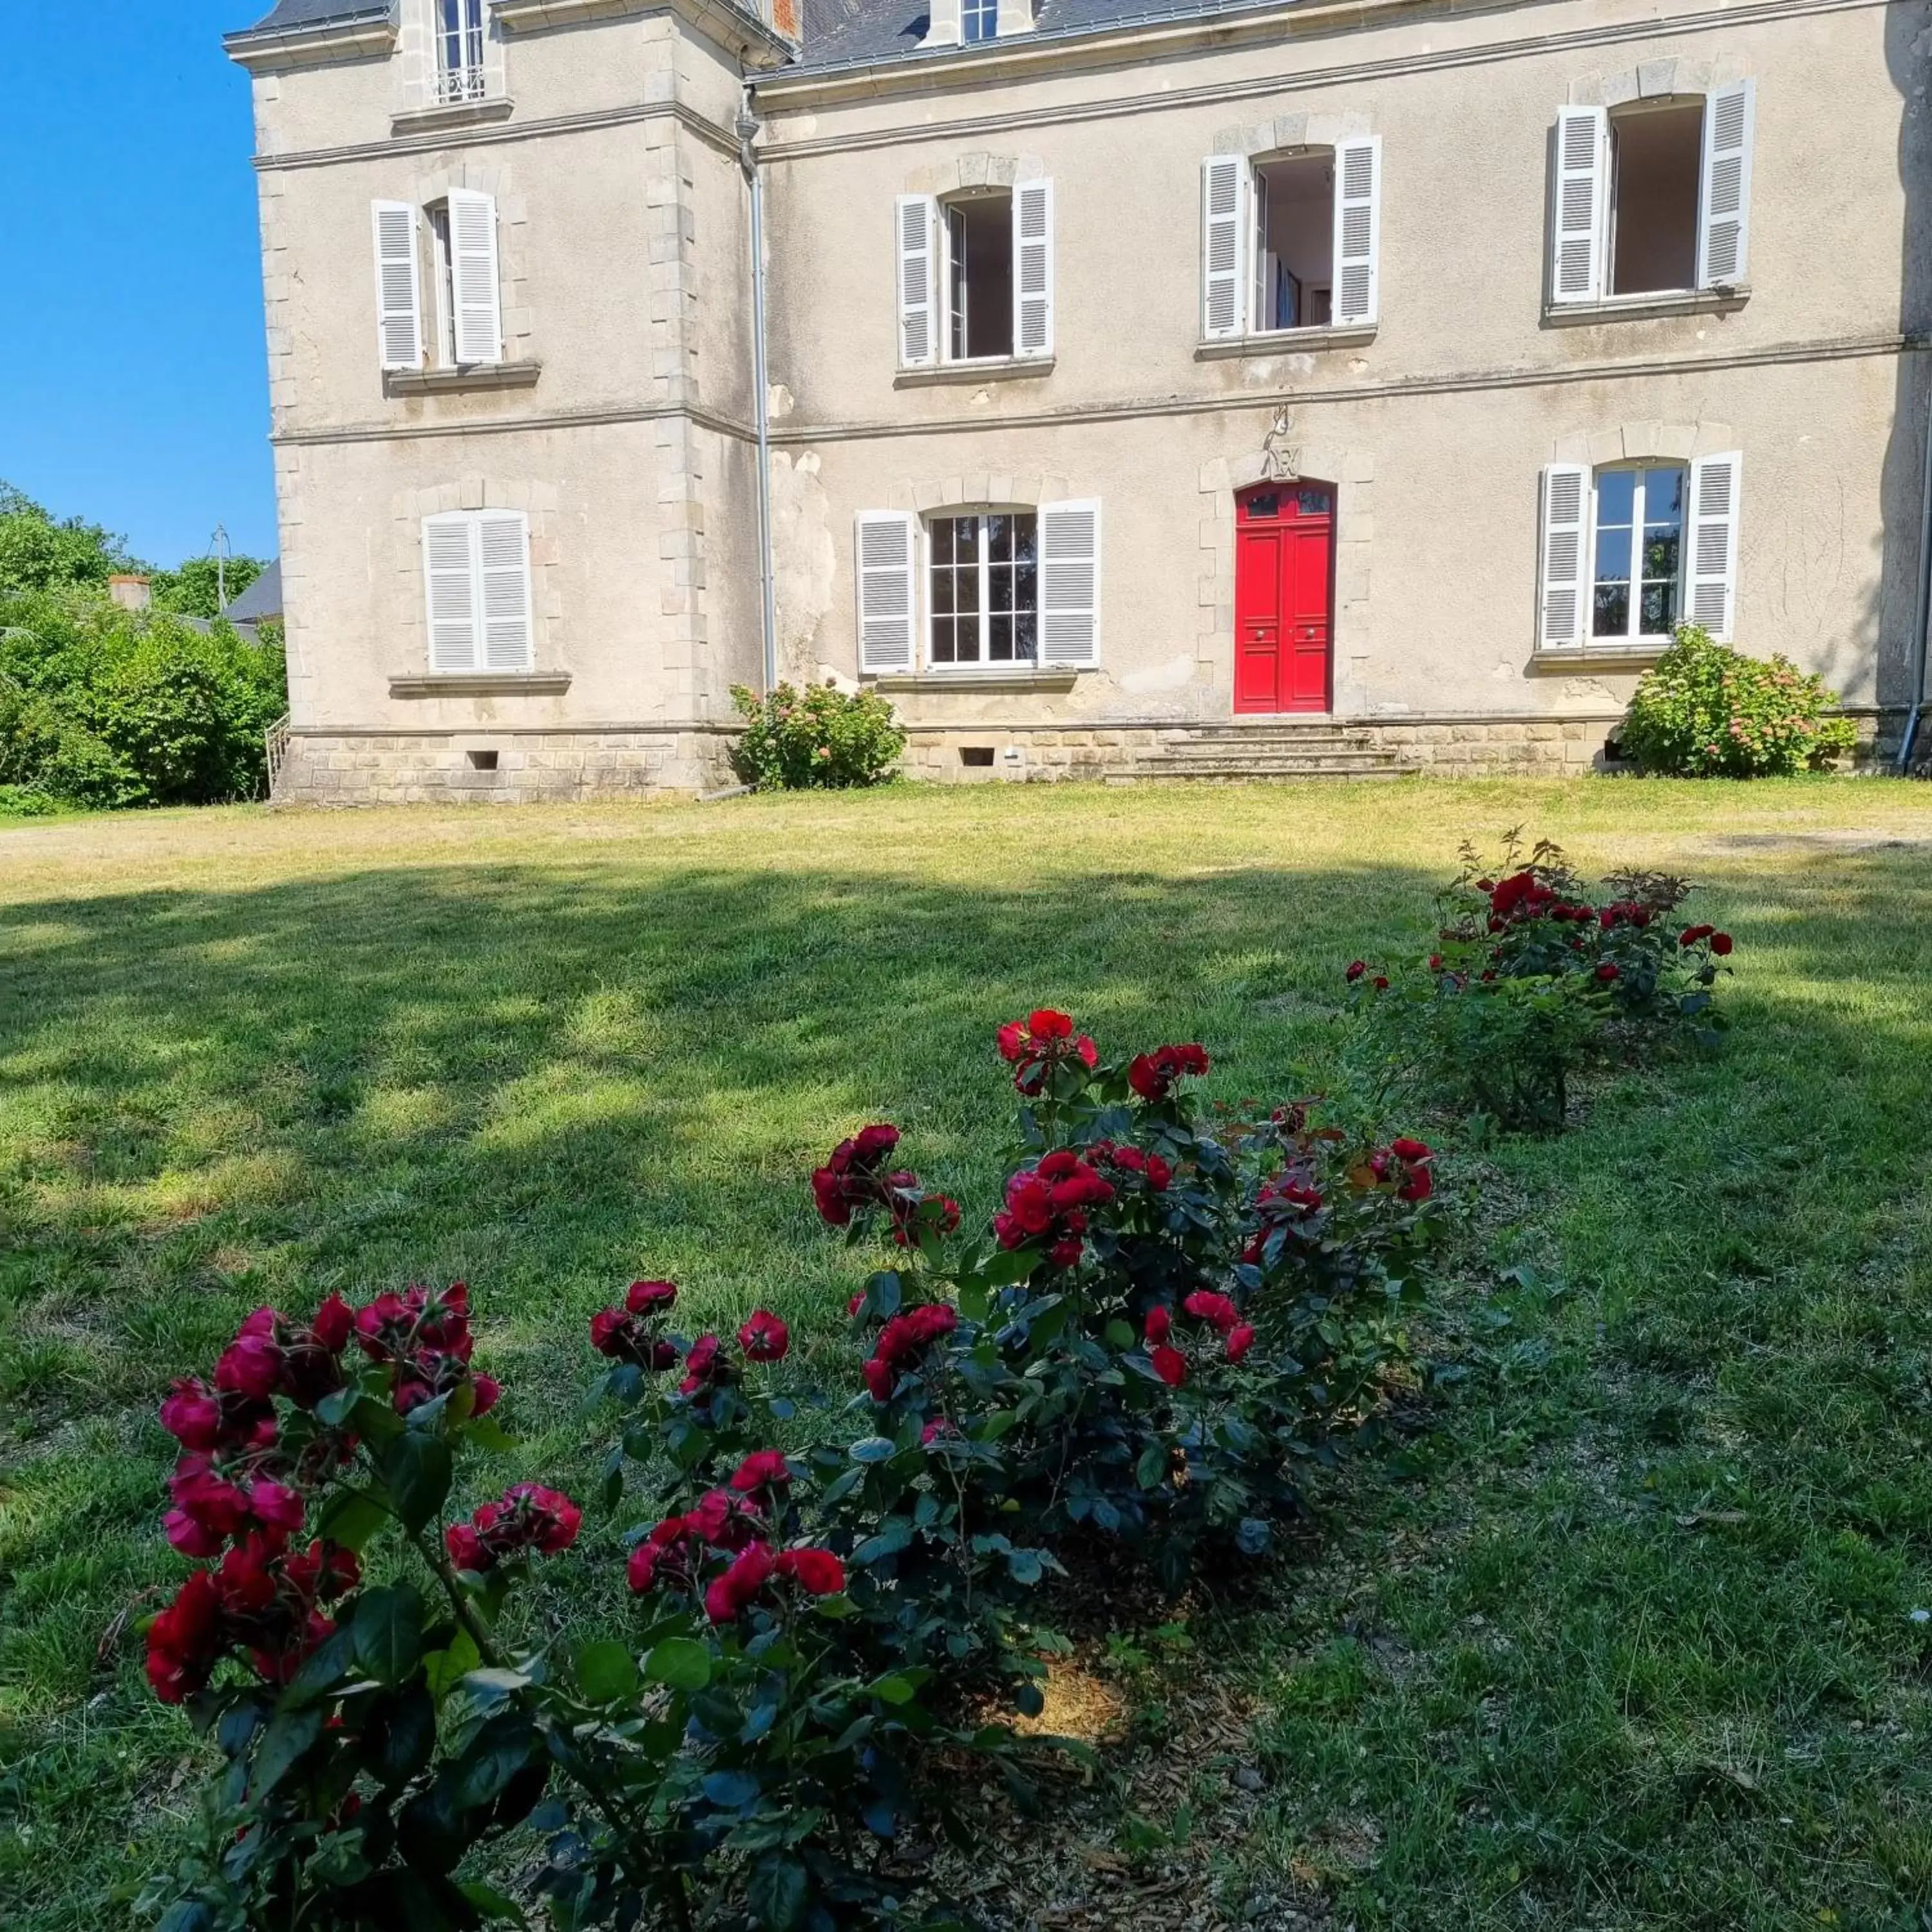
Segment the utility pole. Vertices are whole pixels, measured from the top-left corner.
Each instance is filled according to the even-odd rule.
[[[212,538],[218,569],[218,614],[225,614],[228,601],[226,595],[225,567],[230,541],[224,526],[218,524]]]

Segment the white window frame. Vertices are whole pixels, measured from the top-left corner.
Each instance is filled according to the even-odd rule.
[[[484,99],[487,93],[487,49],[488,25],[486,0],[429,0],[436,59],[436,90],[438,103],[452,104]],[[446,25],[445,10],[452,5],[457,9],[459,25],[453,30]],[[457,41],[460,63],[452,65],[449,58],[452,38]]]
[[[984,192],[964,190],[937,201],[936,235],[939,362],[944,366],[1001,365],[1020,358],[1018,302],[1021,246],[1017,231],[1018,206],[1017,188]],[[976,356],[953,352],[955,320],[958,318],[962,340],[970,334],[970,288],[962,285],[956,265],[955,219],[970,203],[997,201],[1004,196],[1006,206],[1012,332],[1011,346],[1004,353]]]
[[[1642,651],[1667,647],[1672,640],[1675,625],[1687,620],[1690,592],[1694,471],[1691,464],[1660,458],[1635,460],[1596,466],[1591,471],[1586,577],[1582,587],[1583,647],[1604,651]],[[1671,631],[1651,632],[1635,629],[1641,615],[1646,476],[1666,470],[1680,475],[1682,495],[1675,620]],[[1626,630],[1622,634],[1599,634],[1595,628],[1596,590],[1600,580],[1598,564],[1600,523],[1600,478],[1610,473],[1630,473],[1638,479],[1633,489],[1628,611]]]
[[[1038,506],[1021,505],[1008,506],[950,506],[929,514],[920,524],[919,552],[926,669],[939,676],[992,670],[1030,671],[1041,668],[1043,579],[1040,554],[1040,520]],[[1033,656],[994,660],[990,655],[992,612],[988,594],[993,566],[989,556],[988,519],[1000,516],[1031,518],[1034,523],[1034,650]],[[968,518],[978,520],[979,656],[970,661],[940,661],[934,656],[935,626],[940,615],[933,593],[933,525],[940,521],[955,522]],[[1012,613],[1016,628],[1021,610],[1016,602]]]
[[[962,0],[960,17],[962,44],[968,45],[982,44],[995,40],[998,34],[998,0]]]

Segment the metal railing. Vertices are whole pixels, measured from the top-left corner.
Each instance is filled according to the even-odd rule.
[[[480,61],[472,65],[439,69],[436,88],[438,104],[446,104],[480,100],[487,97],[485,70]]]
[[[264,740],[267,779],[266,794],[272,800],[287,758],[290,744],[292,719],[290,714],[284,714],[265,730]]]

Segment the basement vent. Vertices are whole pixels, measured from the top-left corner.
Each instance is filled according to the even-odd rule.
[[[494,772],[498,770],[499,753],[496,749],[473,750],[466,754],[470,768],[479,771]]]
[[[962,746],[959,750],[962,764],[969,767],[992,767],[994,762],[994,752],[992,747]]]

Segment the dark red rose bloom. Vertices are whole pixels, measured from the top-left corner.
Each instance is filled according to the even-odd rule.
[[[934,1343],[957,1330],[958,1312],[950,1304],[938,1303],[920,1306],[892,1317],[880,1330],[872,1358],[863,1365],[862,1372],[868,1391],[876,1402],[889,1401],[899,1373]]]
[[[1426,1144],[1413,1138],[1398,1137],[1391,1142],[1390,1151],[1400,1160],[1409,1162],[1425,1161],[1432,1158],[1432,1150]]]
[[[856,1318],[864,1305],[866,1296],[862,1290],[849,1297],[845,1309],[848,1316]]]
[[[320,1305],[310,1324],[310,1332],[317,1344],[328,1353],[339,1354],[349,1343],[353,1329],[353,1314],[346,1302],[338,1294],[332,1294]]]
[[[1518,918],[1532,918],[1542,916],[1557,899],[1554,890],[1541,882],[1532,871],[1524,870],[1496,884],[1490,896],[1492,915],[1504,921]]]
[[[1071,1016],[1049,1008],[1032,1012],[1024,1022],[1009,1023],[998,1029],[996,1042],[1001,1058],[1015,1067],[1014,1085],[1022,1095],[1032,1098],[1044,1090],[1055,1067],[1076,1062],[1089,1071],[1098,1064],[1098,1050],[1090,1036],[1076,1034]]]
[[[715,1333],[699,1336],[683,1360],[686,1374],[679,1384],[680,1394],[694,1397],[732,1379],[732,1364],[723,1352],[722,1343]]]
[[[1680,936],[1679,944],[1681,947],[1688,948],[1714,935],[1716,928],[1708,924],[1700,924],[1688,928]]]
[[[1163,1305],[1157,1305],[1148,1312],[1144,1319],[1144,1330],[1146,1342],[1150,1345],[1166,1342],[1172,1331],[1172,1318],[1171,1310]]]
[[[474,1372],[470,1378],[474,1399],[471,1412],[472,1417],[480,1417],[487,1414],[496,1406],[501,1394],[501,1384],[496,1378],[485,1372]]]
[[[661,1579],[688,1588],[695,1578],[689,1546],[694,1537],[686,1520],[681,1516],[662,1520],[632,1552],[627,1566],[627,1580],[632,1590],[641,1593],[654,1588]]]
[[[159,1410],[160,1424],[188,1450],[212,1452],[221,1442],[224,1432],[222,1396],[196,1377],[176,1381]]]
[[[1178,1388],[1185,1383],[1187,1371],[1186,1359],[1179,1350],[1166,1343],[1154,1346],[1150,1352],[1150,1360],[1159,1378],[1168,1387]]]
[[[1385,976],[1377,975],[1372,982],[1372,988],[1377,992],[1387,991],[1390,982]]]
[[[451,1562],[458,1570],[480,1574],[494,1565],[494,1558],[486,1554],[481,1534],[470,1522],[451,1526],[445,1532],[446,1547]]]
[[[874,1357],[862,1364],[862,1374],[868,1392],[874,1402],[883,1404],[889,1401],[897,1381],[897,1372],[892,1364]]]
[[[631,1284],[626,1297],[626,1310],[634,1316],[668,1312],[677,1300],[678,1290],[675,1284],[668,1281],[638,1281]]]
[[[1209,1069],[1208,1055],[1199,1044],[1162,1046],[1150,1053],[1136,1056],[1130,1064],[1129,1083],[1133,1091],[1150,1102],[1165,1100],[1175,1084],[1183,1077],[1204,1076]]]
[[[1621,976],[1620,968],[1613,962],[1604,961],[1595,968],[1594,976],[1598,980],[1606,984],[1616,982]]]
[[[1443,956],[1438,953],[1430,955],[1427,963],[1429,970],[1432,971],[1439,971],[1443,968]]]
[[[204,1689],[220,1655],[220,1610],[213,1573],[199,1570],[189,1576],[172,1602],[155,1617],[148,1629],[146,1674],[157,1696],[164,1702],[178,1704]]]
[[[1366,962],[1358,958],[1352,962],[1346,970],[1345,978],[1351,982],[1360,980],[1367,971]]]
[[[733,1622],[749,1606],[772,1580],[777,1563],[768,1546],[754,1542],[740,1552],[727,1570],[710,1585],[704,1595],[706,1614],[712,1623],[721,1624]]]
[[[595,1351],[608,1356],[616,1356],[624,1352],[622,1338],[627,1325],[623,1312],[614,1307],[608,1307],[592,1316],[590,1325],[590,1338]]]
[[[1225,1347],[1226,1358],[1230,1364],[1238,1364],[1250,1350],[1256,1339],[1256,1330],[1252,1324],[1240,1322],[1226,1332]]]
[[[1011,1250],[1035,1240],[1043,1242],[1054,1266],[1076,1266],[1081,1257],[1089,1208],[1106,1205],[1116,1197],[1114,1185],[1071,1150],[1060,1150],[1047,1154],[1034,1169],[1017,1172],[1006,1183],[1005,1209],[994,1216],[994,1231],[1000,1247]]]
[[[784,1454],[777,1450],[768,1449],[751,1453],[741,1462],[730,1479],[730,1489],[747,1495],[765,1488],[778,1489],[788,1486],[793,1478]]]
[[[529,1553],[555,1555],[568,1548],[575,1541],[581,1522],[581,1509],[563,1493],[527,1482],[511,1486],[500,1501],[480,1505],[467,1524],[454,1525],[446,1533],[446,1546],[452,1562],[459,1568],[484,1574],[502,1562]]]
[[[751,1360],[770,1364],[784,1359],[789,1350],[790,1336],[788,1325],[779,1318],[766,1310],[754,1311],[738,1331],[737,1338],[741,1349]]]
[[[1182,1305],[1186,1312],[1196,1318],[1209,1323],[1226,1337],[1240,1322],[1239,1311],[1232,1300],[1224,1294],[1209,1291],[1197,1291],[1186,1298]]]
[[[1728,956],[1734,950],[1734,940],[1730,934],[1721,932],[1712,932],[1710,939],[1710,950],[1712,954],[1720,957]]]
[[[891,1204],[895,1180],[917,1184],[911,1175],[887,1177],[884,1170],[887,1160],[899,1144],[899,1130],[888,1124],[876,1124],[838,1144],[825,1165],[814,1172],[812,1181],[818,1212],[830,1226],[848,1226],[856,1214],[871,1207]]]
[[[808,1547],[784,1551],[778,1555],[776,1568],[779,1576],[794,1581],[808,1594],[820,1597],[842,1594],[846,1585],[844,1564],[835,1553],[821,1548]]]

